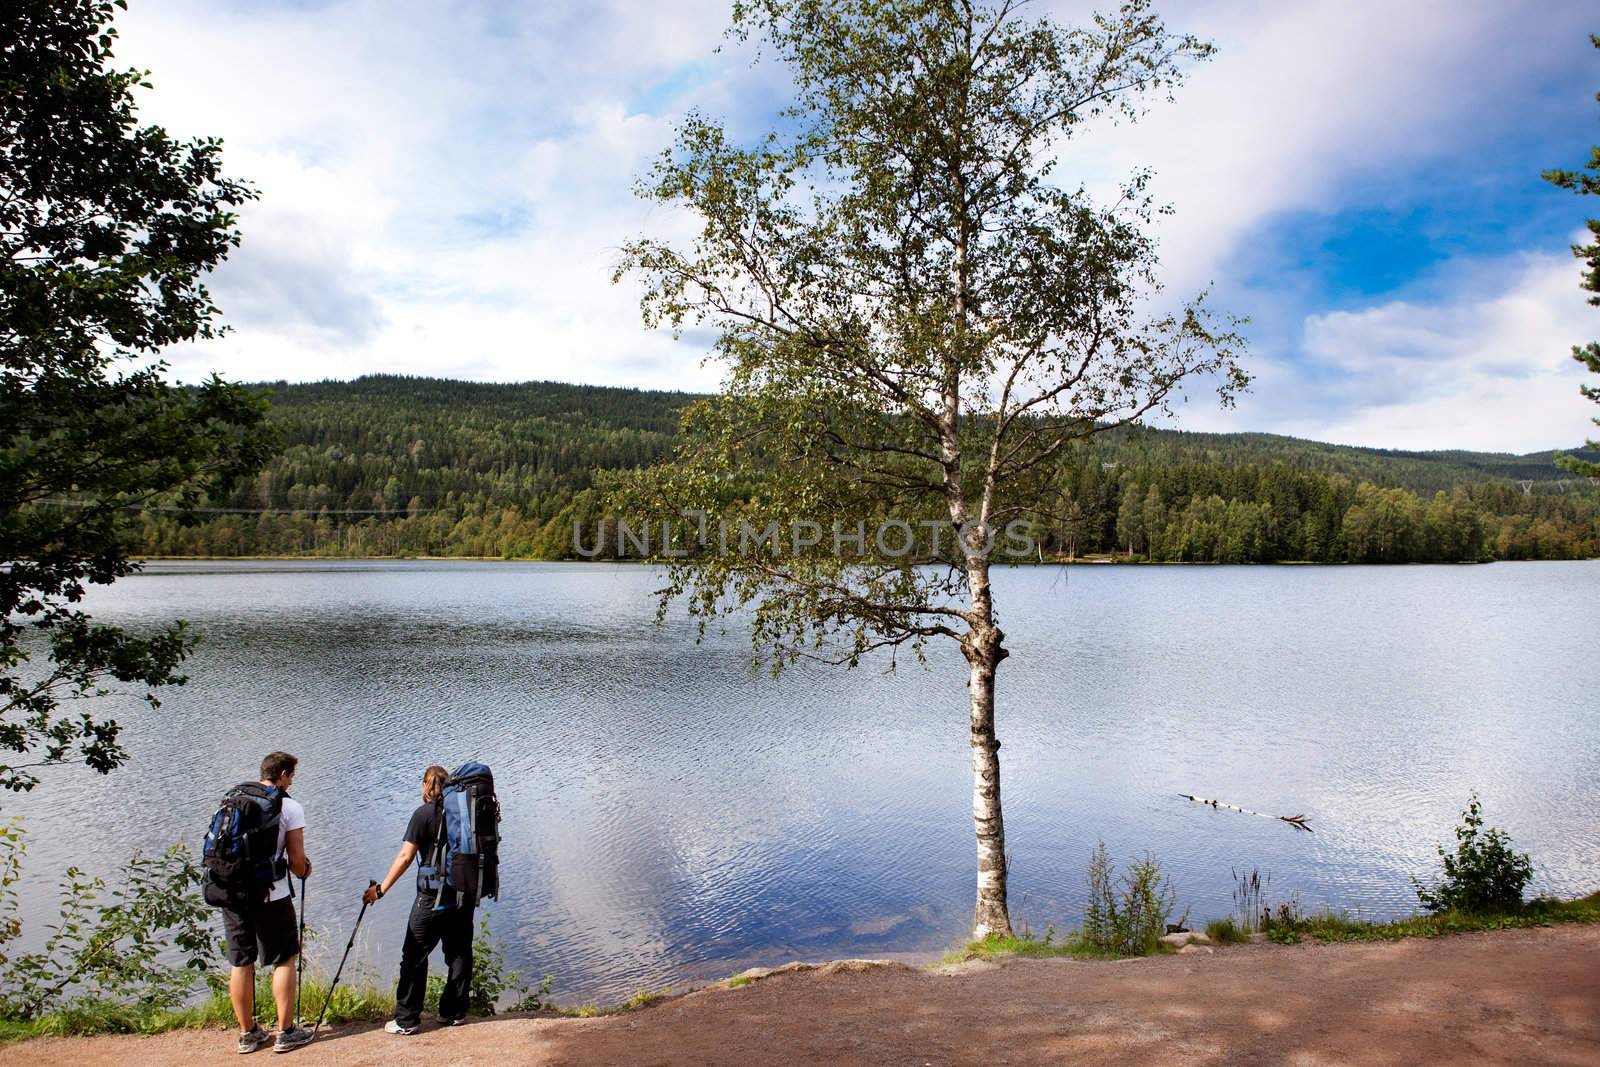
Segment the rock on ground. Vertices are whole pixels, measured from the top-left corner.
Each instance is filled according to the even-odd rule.
[[[1161,942],[1177,947],[1192,945],[1212,945],[1212,940],[1205,933],[1189,931],[1170,933],[1159,938]]]

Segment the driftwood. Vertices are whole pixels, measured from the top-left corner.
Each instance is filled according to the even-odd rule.
[[[1226,809],[1249,815],[1282,821],[1301,831],[1314,832],[1308,824],[1309,820],[1306,815],[1276,816],[1251,810],[1214,799],[1203,798],[1187,794],[1178,794],[1181,798],[1220,809]]]

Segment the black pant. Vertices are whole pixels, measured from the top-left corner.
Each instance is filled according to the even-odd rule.
[[[276,901],[270,901],[237,909],[229,907],[222,908],[228,962],[235,967],[253,966],[259,962],[264,967],[273,967],[291,961],[300,951],[293,899],[286,897]]]
[[[443,1019],[461,1018],[467,1014],[472,968],[473,906],[462,905],[439,910],[434,910],[435,898],[419,893],[411,911],[402,952],[396,998],[396,1023],[411,1028],[419,1023],[427,992],[428,956],[441,941],[447,968],[447,977],[439,1005],[439,1017]]]

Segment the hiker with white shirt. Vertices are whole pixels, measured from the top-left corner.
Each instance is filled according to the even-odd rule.
[[[297,758],[279,750],[261,760],[259,782],[244,783],[227,792],[214,816],[205,842],[206,900],[222,909],[230,974],[230,999],[239,1026],[238,1053],[250,1053],[272,1043],[276,1052],[287,1052],[311,1042],[312,1031],[298,1026],[295,1018],[296,984],[295,960],[301,950],[290,880],[291,874],[305,879],[313,869],[304,847],[305,814],[302,805],[287,794],[297,768]],[[271,986],[277,1014],[276,1040],[255,1019],[255,972],[257,964],[273,968]]]

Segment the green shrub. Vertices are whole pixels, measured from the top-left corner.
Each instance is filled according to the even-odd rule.
[[[547,973],[537,987],[526,986],[521,988],[518,998],[514,1001],[510,1010],[520,1012],[551,1010],[554,1006],[549,999],[555,980],[553,975]]]
[[[1122,940],[1121,951],[1127,954],[1147,954],[1154,951],[1175,906],[1176,898],[1169,879],[1164,877],[1157,862],[1147,853],[1143,860],[1133,863],[1124,878],[1119,931]]]
[[[1081,931],[1083,942],[1109,955],[1117,939],[1117,906],[1112,884],[1113,868],[1102,840],[1092,853],[1087,875],[1089,894]]]
[[[1276,905],[1264,908],[1261,918],[1261,928],[1274,940],[1284,940],[1280,937],[1272,937],[1273,933],[1297,932],[1305,928],[1309,922],[1301,908],[1297,893],[1291,893],[1287,898]],[[1294,943],[1294,939],[1287,939],[1283,943]]]
[[[216,963],[218,946],[211,929],[212,911],[201,898],[204,871],[181,843],[155,858],[134,851],[114,886],[73,866],[62,876],[57,920],[38,950],[11,957],[0,955],[0,1018],[28,1021],[76,1004],[93,1004],[96,1013],[147,1015],[183,1005]],[[0,831],[0,945],[21,934],[14,888],[25,847],[23,827],[15,819]]]
[[[1168,880],[1162,874],[1158,863],[1147,853],[1143,860],[1133,863],[1121,880],[1120,895],[1113,890],[1114,869],[1104,845],[1101,841],[1092,854],[1088,874],[1090,895],[1080,939],[1088,948],[1104,956],[1127,956],[1146,955],[1156,951],[1175,904],[1175,895]]]
[[[1533,874],[1530,856],[1512,850],[1508,836],[1495,827],[1485,830],[1478,797],[1474,792],[1455,832],[1457,844],[1453,854],[1442,845],[1437,846],[1443,869],[1443,877],[1430,888],[1414,878],[1413,883],[1420,901],[1427,910],[1434,913],[1453,911],[1469,914],[1489,914],[1517,911],[1522,905],[1524,891]]]

